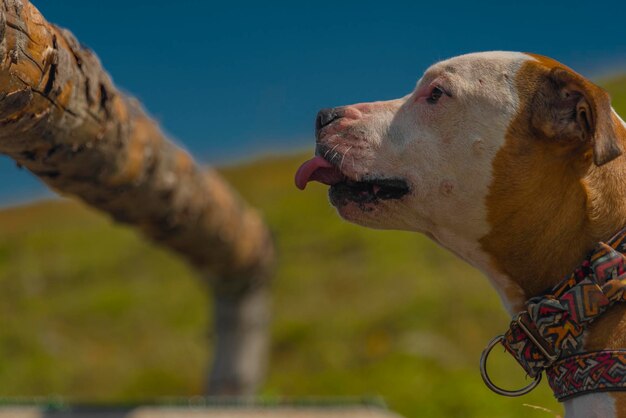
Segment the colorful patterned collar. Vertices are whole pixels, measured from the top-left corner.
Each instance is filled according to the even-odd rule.
[[[544,370],[556,397],[559,401],[591,392],[626,390],[626,350],[606,350],[590,352],[583,352],[584,332],[588,325],[601,315],[615,303],[626,301],[626,228],[605,243],[599,243],[581,265],[568,277],[544,295],[529,299],[526,303],[526,309],[516,316],[505,334],[497,337],[487,346],[481,358],[481,373],[486,384],[497,393],[508,396],[518,396],[530,392],[539,382]],[[525,388],[515,391],[504,390],[494,385],[487,374],[486,361],[491,349],[500,343],[514,357],[534,381]]]

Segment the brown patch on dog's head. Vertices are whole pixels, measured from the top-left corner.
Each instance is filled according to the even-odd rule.
[[[580,263],[594,243],[613,234],[623,221],[621,211],[615,211],[615,220],[595,222],[590,201],[609,193],[601,183],[592,179],[600,170],[606,179],[613,165],[604,165],[621,155],[626,132],[620,121],[613,115],[609,95],[603,90],[572,70],[549,58],[533,55],[535,59],[524,64],[517,74],[516,83],[520,105],[518,115],[510,124],[504,146],[499,151],[493,163],[493,179],[487,199],[488,219],[492,231],[481,239],[482,246],[493,258],[499,268],[521,286],[528,297],[542,292],[560,280]]]
[[[617,129],[623,129],[622,125],[615,124],[612,118],[612,110],[608,93],[602,89],[568,68],[544,57],[536,57],[541,63],[549,68],[539,83],[528,108],[531,113],[531,127],[538,138],[559,142],[572,146],[583,145],[583,149],[592,149],[594,163],[599,166],[604,164],[618,157],[622,152],[618,139]]]

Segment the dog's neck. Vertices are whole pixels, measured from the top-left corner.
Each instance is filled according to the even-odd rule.
[[[594,165],[589,154],[583,161],[576,157],[581,151],[574,149],[569,150],[557,145],[551,149],[521,135],[508,140],[507,144],[498,152],[493,165],[493,182],[486,200],[489,233],[480,239],[480,244],[495,265],[495,270],[505,275],[522,290],[524,300],[537,295],[552,287],[575,269],[598,241],[607,240],[626,225],[626,156],[622,156],[600,167]],[[626,150],[626,129],[619,129],[621,147]],[[534,148],[528,147],[527,143],[536,144]],[[615,115],[617,123],[624,123]]]
[[[543,191],[540,197],[527,196],[517,201],[518,205],[511,206],[505,211],[500,212],[493,232],[480,241],[492,258],[496,270],[504,274],[522,290],[524,300],[542,293],[562,280],[580,264],[591,249],[600,241],[606,241],[626,225],[626,161],[615,160],[610,167],[593,168],[587,176],[576,181],[565,181],[555,184],[553,177],[547,178],[536,188]],[[564,170],[555,177],[567,178],[573,174]]]
[[[537,178],[535,187],[544,192],[539,196],[523,196],[497,216],[492,215],[491,220],[500,220],[502,224],[495,223],[492,232],[481,239],[479,246],[471,245],[471,241],[440,230],[430,236],[439,243],[483,271],[500,294],[511,315],[522,310],[527,299],[548,290],[567,276],[580,264],[599,241],[606,241],[626,225],[626,155],[602,167],[588,166],[586,174],[581,176],[567,169],[555,174],[562,182],[555,181],[553,176],[548,179]],[[594,393],[574,398],[564,403],[567,418],[626,418],[626,392]],[[626,305],[616,305],[591,326],[585,340],[585,350],[626,349]],[[506,184],[503,190],[509,190],[514,195],[513,184]],[[564,181],[573,177],[578,177],[576,181]],[[501,228],[499,237],[493,233]],[[553,167],[563,167],[561,163]],[[626,145],[626,135],[623,139]]]
[[[494,166],[496,180],[486,202],[495,206],[488,212],[492,230],[479,242],[494,264],[494,269],[482,269],[495,282],[502,282],[503,276],[510,280],[509,286],[518,290],[518,299],[510,302],[513,314],[523,308],[523,301],[550,289],[578,266],[597,242],[607,240],[626,226],[626,155],[599,168],[588,162],[584,165],[564,164],[562,159],[570,157],[561,153],[546,154],[532,153],[527,160],[511,146],[497,157]],[[612,308],[592,325],[586,335],[585,350],[626,349],[626,306],[620,305]],[[565,402],[567,417],[626,417],[626,392],[587,394]],[[517,170],[526,173],[538,172],[544,174],[525,178],[521,181],[497,181],[499,170]],[[619,130],[622,149],[626,150],[626,130]],[[511,166],[511,156],[517,161]],[[623,122],[616,116],[618,123]]]

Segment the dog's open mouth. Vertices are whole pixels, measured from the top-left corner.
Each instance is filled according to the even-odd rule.
[[[310,181],[317,181],[330,186],[329,192],[331,203],[336,206],[345,204],[348,201],[359,203],[368,203],[380,200],[400,199],[409,192],[409,187],[406,181],[400,179],[376,178],[358,181],[349,178],[335,166],[320,156],[316,156],[302,164],[298,170],[295,177],[296,186],[302,191]]]

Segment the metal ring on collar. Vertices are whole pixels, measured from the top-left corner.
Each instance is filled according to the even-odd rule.
[[[504,340],[504,335],[499,335],[490,341],[486,348],[482,351],[480,362],[480,370],[482,378],[487,387],[497,394],[510,397],[517,397],[528,393],[534,389],[540,382],[542,378],[542,374],[540,372],[535,378],[535,380],[525,387],[517,390],[509,390],[503,389],[495,385],[490,378],[487,372],[487,360],[490,353],[497,344]]]

